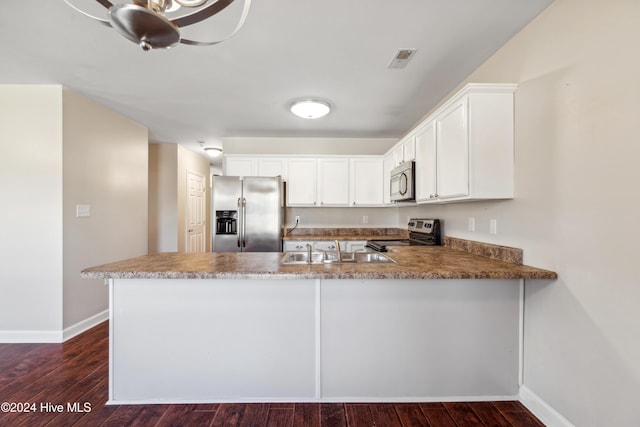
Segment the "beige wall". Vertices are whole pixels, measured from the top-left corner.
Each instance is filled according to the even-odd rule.
[[[439,207],[400,209],[400,221],[413,214],[445,218],[445,234],[524,248],[525,263],[556,270],[560,278],[553,282],[530,281],[526,283],[524,381],[526,386],[577,426],[636,426],[640,419],[640,284],[635,267],[638,253],[640,206],[637,185],[640,181],[638,127],[640,112],[640,54],[640,2],[633,0],[558,0],[468,78],[465,82],[514,82],[520,84],[516,96],[516,197],[513,201],[455,204]],[[498,219],[498,235],[488,234],[488,221],[492,218]],[[478,230],[474,234],[466,231],[469,216],[475,217]]]
[[[62,88],[58,86],[20,86],[0,85],[0,197],[2,204],[0,211],[0,221],[2,228],[0,235],[0,257],[2,265],[0,269],[0,341],[8,341],[22,337],[38,341],[52,341],[59,340],[62,327],[62,250]]]
[[[149,253],[166,252],[184,252],[186,248],[186,220],[185,216],[187,196],[187,170],[195,172],[205,177],[206,185],[206,216],[207,220],[206,237],[206,250],[210,251],[211,246],[210,231],[210,168],[209,159],[176,144],[150,144],[149,149],[150,160],[149,167],[150,190],[149,203],[150,220],[149,225]]]
[[[59,341],[79,324],[104,312],[108,307],[107,289],[102,281],[80,279],[80,271],[84,268],[146,253],[147,231],[147,129],[73,92],[57,86],[0,86],[0,197],[3,201],[0,218],[4,225],[0,242],[2,265],[0,272],[0,341]],[[91,218],[75,218],[76,204],[90,204]]]
[[[177,155],[177,144],[149,144],[149,243],[148,247],[149,253],[168,252],[178,251],[178,215],[177,208],[178,204]]]
[[[63,93],[63,174],[64,190],[63,194],[64,260],[64,328],[68,327],[96,314],[108,309],[108,289],[101,280],[80,279],[80,272],[83,268],[147,254],[148,133],[146,128],[66,88]],[[92,215],[88,218],[76,218],[76,204],[90,204]]]
[[[396,143],[399,139],[387,138],[275,138],[229,137],[223,139],[224,153],[229,154],[305,154],[324,155],[328,154],[345,155],[379,155],[383,154]]]

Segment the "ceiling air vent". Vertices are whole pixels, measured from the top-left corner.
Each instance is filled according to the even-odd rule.
[[[392,60],[388,66],[388,68],[395,69],[400,69],[405,68],[410,59],[414,56],[417,49],[411,48],[409,49],[398,49]]]

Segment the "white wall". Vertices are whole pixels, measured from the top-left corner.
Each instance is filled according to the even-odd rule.
[[[2,204],[0,211],[1,234],[0,243],[0,340],[7,341],[23,338],[27,340],[52,341],[59,339],[63,321],[62,308],[62,120],[62,88],[58,86],[20,86],[0,85],[0,197]]]
[[[84,268],[146,254],[147,244],[148,132],[146,128],[66,88],[63,93],[63,148],[64,304],[64,328],[68,327],[108,309],[108,289],[102,280],[80,279],[80,271]],[[91,206],[91,216],[87,218],[76,218],[76,204],[87,204]]]
[[[400,209],[399,221],[413,215],[445,218],[445,234],[524,248],[525,263],[558,271],[559,279],[553,282],[530,281],[526,284],[525,355],[524,378],[526,386],[577,426],[637,426],[640,419],[640,283],[635,267],[638,253],[640,206],[637,185],[640,181],[638,129],[640,89],[640,30],[640,2],[633,0],[558,0],[463,82],[514,82],[520,84],[516,96],[516,197],[513,201],[455,204],[443,206]],[[488,221],[492,218],[498,219],[498,235],[488,234]],[[478,230],[474,233],[466,232],[469,216],[475,217]]]

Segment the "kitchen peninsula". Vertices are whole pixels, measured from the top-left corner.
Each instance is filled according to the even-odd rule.
[[[285,401],[425,401],[458,398],[468,400],[512,398],[517,395],[520,377],[521,304],[523,280],[548,281],[557,278],[554,272],[474,255],[464,251],[441,247],[403,247],[386,254],[396,262],[380,264],[321,264],[283,265],[281,253],[165,253],[145,256],[83,270],[83,277],[108,279],[110,290],[110,364],[109,403],[155,403]]]

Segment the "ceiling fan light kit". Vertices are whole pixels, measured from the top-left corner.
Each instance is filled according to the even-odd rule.
[[[172,47],[179,43],[200,46],[208,46],[220,43],[236,34],[243,26],[249,11],[251,0],[244,0],[243,8],[238,22],[234,30],[227,36],[220,40],[207,42],[185,39],[181,37],[180,28],[200,22],[222,11],[236,0],[134,0],[128,3],[113,4],[108,0],[95,0],[106,8],[108,19],[104,19],[88,14],[72,4],[69,0],[64,0],[67,4],[81,13],[105,25],[110,26],[127,39],[137,44],[145,51],[153,49],[164,49]],[[194,12],[171,19],[164,14],[178,10],[182,8],[198,9]]]

